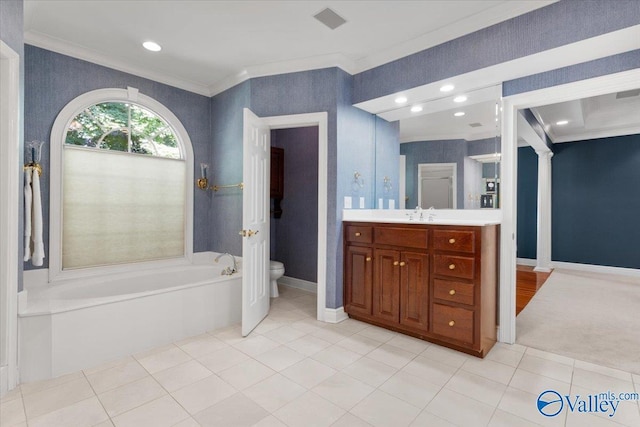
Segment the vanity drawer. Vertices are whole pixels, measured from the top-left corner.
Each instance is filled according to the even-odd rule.
[[[432,329],[433,333],[437,334],[466,343],[473,343],[474,327],[474,312],[463,308],[453,307],[440,304],[433,304],[433,316]]]
[[[363,243],[372,243],[372,227],[368,226],[358,226],[350,225],[346,227],[345,232],[345,236],[346,240],[350,242]]]
[[[434,230],[433,232],[434,250],[467,252],[471,253],[475,252],[475,233],[472,231],[448,230]]]
[[[374,230],[374,240],[376,244],[388,245],[415,248],[427,249],[428,245],[428,229],[408,228],[382,227],[376,227]]]
[[[434,257],[434,274],[468,279],[474,279],[475,273],[475,259],[471,257],[456,256],[437,254]]]
[[[434,298],[469,305],[474,305],[474,289],[476,287],[472,284],[439,279],[434,279]]]

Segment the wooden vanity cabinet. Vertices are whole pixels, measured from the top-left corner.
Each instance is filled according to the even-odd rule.
[[[351,317],[482,357],[488,352],[496,341],[497,242],[498,226],[450,226],[423,224],[399,224],[344,222],[344,309]]]

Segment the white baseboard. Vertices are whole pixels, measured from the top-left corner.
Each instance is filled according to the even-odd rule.
[[[0,396],[4,396],[9,390],[8,389],[8,366],[0,366]]]
[[[587,264],[573,263],[568,262],[552,261],[553,268],[557,268],[569,270],[589,272],[635,277],[640,277],[640,269],[625,268],[619,267],[604,266]]]
[[[328,323],[339,323],[347,319],[348,317],[347,313],[344,311],[344,307],[340,307],[336,309],[325,308],[324,321]]]
[[[286,276],[284,276],[278,279],[278,284],[307,291],[313,293],[317,293],[317,285],[316,283],[300,279]]]
[[[537,263],[537,260],[535,259],[521,258],[517,258],[515,262],[519,265],[531,266],[535,267]]]

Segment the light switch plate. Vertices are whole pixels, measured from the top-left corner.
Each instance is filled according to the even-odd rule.
[[[351,209],[352,207],[352,198],[349,196],[345,196],[344,199],[344,209]]]
[[[360,200],[359,205],[360,209],[364,209],[365,207],[365,199],[364,197],[360,197]]]

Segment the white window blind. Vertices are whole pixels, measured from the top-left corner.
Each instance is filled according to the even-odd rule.
[[[64,149],[62,268],[67,269],[91,267],[181,257],[185,252],[185,181],[186,165],[184,160],[166,158],[87,148],[79,148],[67,145]]]

